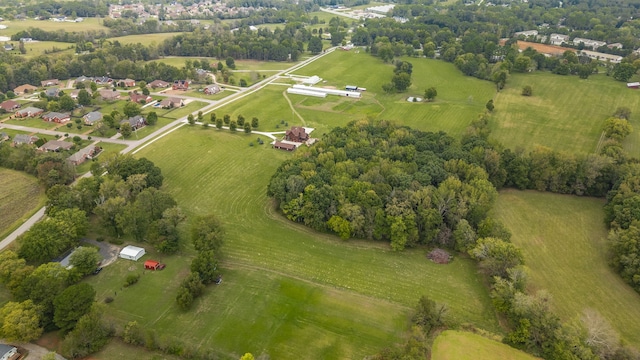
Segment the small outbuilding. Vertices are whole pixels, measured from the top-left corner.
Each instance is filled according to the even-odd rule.
[[[0,344],[0,359],[3,360],[14,360],[19,359],[21,355],[18,353],[18,349],[16,347],[4,344]]]
[[[640,82],[630,82],[632,83],[627,83],[627,87],[632,89],[636,89],[640,88]]]
[[[121,258],[135,261],[139,260],[142,256],[144,256],[146,252],[144,248],[137,247],[135,246],[130,245],[125,247],[120,251],[119,256]]]
[[[158,262],[159,261],[151,260],[146,260],[144,264],[144,268],[147,270],[160,270],[164,269],[165,265]]]

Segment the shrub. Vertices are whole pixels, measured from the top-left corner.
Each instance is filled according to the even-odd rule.
[[[126,277],[124,286],[127,287],[135,284],[139,281],[140,275],[141,274],[130,274]]]
[[[522,95],[525,96],[532,96],[532,87],[528,85],[527,85],[523,87],[522,91]]]
[[[67,128],[70,128],[74,125],[72,123],[68,123],[66,124]]]
[[[107,297],[104,299],[104,303],[108,304],[109,303],[113,302],[115,300],[111,297]]]

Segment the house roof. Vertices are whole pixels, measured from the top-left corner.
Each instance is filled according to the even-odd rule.
[[[39,139],[37,136],[33,136],[26,134],[18,134],[14,136],[13,142],[16,143],[29,143],[37,141]]]
[[[17,111],[17,113],[23,114],[34,113],[38,113],[43,111],[44,110],[34,107],[28,107]]]
[[[146,266],[144,267],[149,266],[150,266],[154,267],[160,264],[158,261],[152,260],[146,260],[144,264]]]
[[[286,132],[286,136],[292,135],[297,137],[299,138],[303,138],[308,137],[308,135],[303,127],[299,127],[295,126],[288,130]]]
[[[14,108],[20,107],[20,103],[17,102],[12,100],[8,100],[1,103],[0,104],[0,108],[2,108],[8,111],[11,110],[16,109]]]
[[[42,150],[47,150],[56,151],[60,149],[68,150],[69,149],[74,145],[73,143],[64,141],[56,140],[51,140],[46,143],[39,148]]]
[[[25,90],[36,90],[37,88],[38,87],[29,84],[26,84],[19,86],[14,89],[15,92],[22,92]]]
[[[275,147],[288,150],[292,150],[296,149],[296,146],[293,144],[277,141],[274,143],[274,147]]]
[[[84,121],[92,122],[92,123],[100,120],[103,118],[103,114],[97,111],[93,111],[84,115],[83,118],[86,120]]]
[[[56,96],[58,95],[60,90],[56,87],[54,87],[46,90],[45,93],[48,96]]]
[[[15,347],[8,345],[4,344],[0,344],[0,358],[12,351]]]
[[[135,126],[141,122],[144,122],[144,118],[140,115],[136,115],[136,116],[128,118],[120,121],[120,124],[129,123],[132,127]]]
[[[171,83],[160,80],[155,80],[148,84],[148,85],[152,87],[168,87],[170,84]]]
[[[136,102],[140,102],[140,100],[148,101],[146,100],[150,98],[150,96],[142,94],[138,94],[133,93],[129,94],[131,101]]]
[[[104,89],[98,91],[100,96],[104,98],[115,98],[120,96],[120,94],[118,91],[112,90],[108,90]]]
[[[70,117],[70,114],[64,113],[55,112],[51,112],[46,114],[45,114],[41,117],[44,119],[52,119],[54,118],[61,119]]]
[[[92,144],[88,146],[69,156],[68,159],[70,161],[75,162],[83,160],[85,157],[90,155],[96,150],[96,146]]]

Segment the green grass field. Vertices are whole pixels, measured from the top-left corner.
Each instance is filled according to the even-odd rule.
[[[139,360],[157,360],[161,359],[166,360],[177,360],[181,358],[157,352],[151,352],[141,347],[128,345],[119,340],[114,338],[99,352],[91,355],[90,359],[109,360],[127,358]]]
[[[44,191],[36,178],[23,172],[0,168],[0,239],[1,239],[20,225],[39,208],[44,205],[45,199]]]
[[[112,42],[118,41],[123,45],[141,43],[147,45],[154,43],[158,44],[162,43],[165,39],[172,38],[178,35],[183,34],[183,32],[170,32],[168,33],[140,34],[109,38],[108,41]]]
[[[495,210],[496,216],[506,224],[513,234],[513,242],[521,248],[525,257],[525,263],[531,269],[530,282],[531,290],[547,289],[553,297],[553,307],[565,321],[582,315],[583,310],[590,308],[599,312],[629,342],[637,348],[640,344],[640,295],[632,290],[607,264],[606,228],[603,221],[604,215],[602,208],[604,201],[600,199],[578,197],[536,192],[524,192],[508,190],[501,192]]]
[[[471,260],[461,258],[444,267],[427,261],[423,249],[392,253],[386,244],[354,241],[344,242],[332,236],[317,233],[282,218],[273,208],[264,191],[275,167],[292,154],[273,150],[268,145],[249,147],[255,136],[195,127],[184,127],[137,153],[161,166],[165,178],[165,187],[189,215],[215,213],[223,220],[227,232],[222,269],[224,281],[221,286],[209,287],[203,299],[198,301],[195,310],[183,314],[173,305],[177,283],[187,270],[187,259],[183,256],[160,259],[168,264],[166,271],[143,279],[136,289],[117,290],[128,269],[139,265],[120,261],[92,280],[101,297],[119,291],[111,313],[120,322],[135,320],[158,331],[161,335],[177,337],[191,344],[213,348],[234,356],[247,351],[257,354],[266,353],[277,359],[298,358],[301,353],[327,358],[361,358],[399,340],[406,328],[408,312],[423,293],[448,306],[456,321],[473,323],[491,331],[500,331],[485,288]]]
[[[432,349],[431,360],[502,360],[506,359],[513,360],[535,360],[536,358],[526,353],[510,347],[497,341],[489,339],[473,333],[448,330],[441,333],[435,340]]]
[[[103,158],[108,156],[114,153],[118,153],[126,147],[125,145],[104,142],[100,142],[96,145],[103,148],[103,151],[98,155],[96,159],[100,160],[102,156]],[[85,173],[89,171],[92,161],[88,160],[76,167],[76,173],[80,175]]]
[[[640,99],[637,92],[627,89],[624,83],[616,81],[602,74],[591,76],[585,81],[575,76],[561,76],[545,72],[536,72],[528,74],[512,74],[507,83],[507,87],[496,95],[491,136],[510,148],[523,147],[530,150],[536,145],[543,145],[554,149],[575,153],[594,153],[600,137],[604,121],[611,116],[617,107],[624,106],[632,110],[631,122],[635,130],[624,142],[625,148],[634,156],[640,155]],[[522,88],[526,85],[530,85],[533,90],[533,97],[521,97]]]
[[[108,32],[108,28],[102,25],[102,20],[98,18],[86,18],[81,22],[56,22],[49,20],[36,20],[30,19],[24,20],[4,21],[3,24],[9,28],[0,31],[0,36],[10,36],[24,30],[27,30],[31,27],[49,31],[64,30],[70,32],[78,32],[94,30],[101,30]]]
[[[47,122],[39,117],[28,117],[24,118],[15,118],[10,120],[4,121],[8,124],[19,125],[23,126],[36,128],[48,130],[52,130],[58,125],[57,123]]]
[[[75,44],[69,43],[50,41],[39,41],[37,42],[31,42],[25,44],[26,54],[23,55],[30,58],[43,55],[47,52],[53,55],[60,54],[71,54],[75,53]],[[52,53],[55,49],[56,53]],[[19,52],[13,51],[15,52],[19,54]]]

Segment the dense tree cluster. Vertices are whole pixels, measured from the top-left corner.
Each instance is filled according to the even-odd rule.
[[[9,142],[2,142],[0,145],[0,166],[25,172],[32,175],[36,176],[40,182],[47,188],[60,184],[70,184],[75,178],[75,167],[67,161],[67,155],[65,153],[45,152],[38,152],[33,146],[27,145],[22,145],[14,147],[10,146]]]

